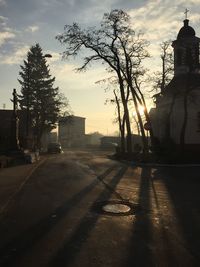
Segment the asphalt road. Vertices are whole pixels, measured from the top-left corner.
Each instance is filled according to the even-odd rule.
[[[99,151],[68,151],[60,155],[51,155],[29,178],[14,198],[1,219],[0,224],[0,266],[39,267],[51,266],[94,267],[159,266],[189,266],[200,266],[200,167],[165,167],[153,168],[149,166],[137,167],[129,163],[114,161],[106,157],[106,153]],[[117,214],[103,212],[102,207],[108,202],[112,203],[130,204],[130,212],[123,214]]]

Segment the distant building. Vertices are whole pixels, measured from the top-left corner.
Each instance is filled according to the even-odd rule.
[[[200,38],[196,37],[195,31],[189,24],[189,20],[185,18],[183,27],[180,30],[175,41],[173,41],[172,46],[174,50],[174,76],[170,83],[163,89],[163,91],[156,95],[156,107],[150,110],[150,114],[154,135],[162,146],[168,148],[170,142],[179,152],[184,151],[191,155],[194,152],[200,153],[200,73],[199,50]]]
[[[68,116],[60,118],[58,125],[58,139],[62,146],[67,148],[68,147],[80,147],[85,146],[85,118],[77,116]]]

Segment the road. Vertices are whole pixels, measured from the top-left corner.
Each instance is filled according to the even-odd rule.
[[[167,266],[199,266],[200,258],[200,167],[159,167],[155,168],[149,166],[137,167],[132,164],[124,162],[119,162],[109,159],[104,151],[77,151],[73,150],[59,155],[50,155],[43,164],[39,166],[15,195],[0,220],[0,266],[39,267],[51,266],[92,267]],[[124,214],[105,213],[102,208],[108,200],[114,203],[122,203],[130,205],[131,211]]]

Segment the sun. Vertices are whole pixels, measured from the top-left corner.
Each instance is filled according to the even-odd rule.
[[[138,105],[138,109],[141,116],[145,115],[144,114],[144,107],[142,105]],[[133,116],[136,116],[136,111],[133,111]]]
[[[144,115],[144,107],[141,105],[140,104],[138,108],[140,115]]]

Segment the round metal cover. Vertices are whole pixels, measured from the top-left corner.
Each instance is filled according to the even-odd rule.
[[[129,212],[131,208],[127,205],[123,204],[108,204],[102,207],[103,211],[113,213],[124,213]]]
[[[92,211],[97,212],[101,214],[109,215],[114,216],[125,216],[132,215],[139,211],[140,209],[138,205],[136,204],[130,203],[129,201],[123,200],[111,200],[107,201],[99,201],[94,203],[92,207]]]

